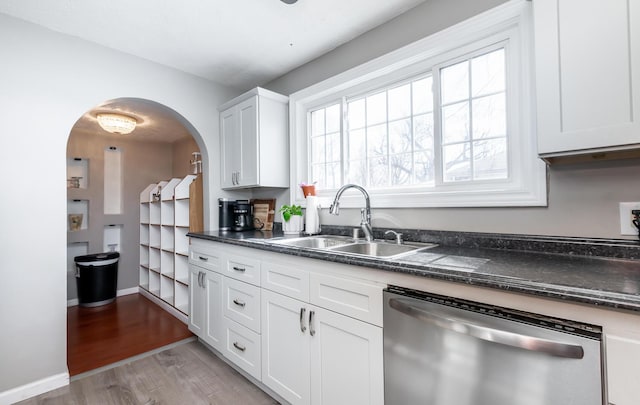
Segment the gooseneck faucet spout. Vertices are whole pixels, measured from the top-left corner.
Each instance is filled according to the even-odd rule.
[[[347,189],[354,188],[360,191],[363,195],[365,199],[365,208],[361,209],[361,223],[360,225],[363,231],[366,241],[373,241],[373,232],[371,226],[371,219],[370,198],[368,192],[361,186],[354,184],[346,184],[339,189],[328,212],[333,215],[339,215],[339,200],[341,196]]]

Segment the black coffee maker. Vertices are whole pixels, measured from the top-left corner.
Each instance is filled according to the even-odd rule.
[[[219,206],[219,231],[231,231],[234,223],[234,214],[233,210],[235,206],[235,200],[231,200],[224,198],[218,198]]]
[[[233,231],[239,232],[242,231],[253,230],[254,228],[253,222],[252,207],[249,200],[236,200],[233,209],[233,223],[231,229]]]

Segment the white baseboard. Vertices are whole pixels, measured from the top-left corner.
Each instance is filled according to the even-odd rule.
[[[117,297],[121,296],[138,293],[139,291],[139,287],[134,287],[125,289],[119,290],[117,290],[116,295]],[[76,306],[79,304],[79,300],[76,298],[67,301],[67,307]]]
[[[69,374],[67,372],[55,375],[14,388],[0,393],[0,405],[7,405],[27,399],[44,393],[68,385],[69,383]]]

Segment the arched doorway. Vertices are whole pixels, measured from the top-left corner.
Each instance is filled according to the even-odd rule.
[[[77,303],[74,256],[114,250],[120,253],[118,276],[118,296],[138,292],[142,248],[140,244],[140,193],[150,184],[187,176],[194,172],[190,162],[193,152],[200,152],[203,167],[208,167],[207,154],[200,134],[178,113],[165,105],[149,100],[130,98],[120,98],[105,102],[91,109],[81,116],[71,130],[67,143],[68,187],[67,191],[69,219],[79,211],[83,218],[77,229],[72,229],[69,220],[67,236],[67,280],[68,302],[71,306]],[[117,113],[136,118],[137,126],[131,134],[108,133],[99,126],[96,118],[98,113]],[[114,178],[121,182],[114,186]]]

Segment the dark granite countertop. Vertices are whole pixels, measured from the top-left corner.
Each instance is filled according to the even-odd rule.
[[[407,234],[412,235],[414,241],[439,243],[438,246],[392,259],[382,259],[273,244],[270,239],[283,237],[283,233],[258,231],[238,232],[207,231],[199,233],[188,233],[190,237],[249,247],[286,254],[415,275],[425,277],[480,286],[605,307],[640,312],[640,262],[637,258],[640,247],[631,241],[572,238],[534,237],[529,236],[472,234],[437,233],[424,233],[409,230]],[[331,229],[331,234],[345,233],[338,229]],[[376,231],[376,237],[382,236]]]

